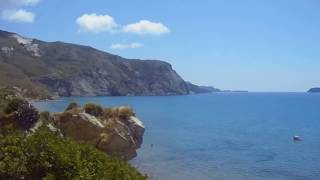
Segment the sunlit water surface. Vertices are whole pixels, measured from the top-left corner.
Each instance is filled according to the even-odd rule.
[[[320,180],[320,94],[294,93],[215,93],[211,94],[180,96],[126,97],[78,97],[62,98],[58,101],[40,102],[34,103],[38,108],[54,112],[63,111],[69,102],[75,101],[81,104],[91,102],[107,106],[129,105],[133,107],[137,115],[144,123],[146,127],[144,142],[138,153],[138,157],[130,162],[147,174],[151,179],[168,180],[197,180],[228,179],[277,180]],[[302,137],[303,141],[293,142],[292,138],[295,134]]]

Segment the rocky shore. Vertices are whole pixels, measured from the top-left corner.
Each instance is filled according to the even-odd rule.
[[[103,108],[97,105],[92,104],[88,104],[84,107],[80,107],[74,104],[76,106],[68,109],[64,112],[51,114],[47,119],[43,119],[41,123],[46,122],[48,126],[53,128],[60,132],[64,136],[73,138],[77,141],[90,143],[107,154],[117,156],[128,161],[137,155],[136,150],[139,148],[143,141],[144,128],[143,124],[135,115],[132,108],[123,106],[122,107],[108,108]]]
[[[72,176],[76,179],[104,179],[107,177],[113,179],[146,179],[146,177],[139,172],[133,167],[126,162],[137,155],[136,150],[141,146],[145,129],[144,125],[136,116],[132,108],[126,106],[105,108],[98,105],[89,103],[82,107],[75,103],[71,103],[64,111],[59,113],[40,112],[29,102],[33,98],[28,98],[16,88],[5,88],[0,88],[0,179],[41,179],[53,176],[58,179],[73,179]],[[32,165],[26,166],[31,163]]]

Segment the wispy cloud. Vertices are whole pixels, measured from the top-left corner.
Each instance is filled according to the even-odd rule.
[[[113,17],[112,17],[108,15],[98,15],[95,13],[91,13],[93,14],[83,14],[82,16],[78,17],[76,21],[79,27],[79,31],[86,32],[92,32],[96,33],[101,32],[115,32],[117,27],[118,26]]]
[[[28,23],[32,23],[34,21],[35,15],[34,13],[21,9],[17,10],[4,10],[2,13],[2,15],[3,19],[4,19],[11,22],[17,22]]]
[[[109,47],[112,49],[134,49],[143,47],[143,44],[139,43],[131,43],[127,44],[119,43],[115,43],[117,44],[113,44]]]
[[[165,34],[170,32],[170,29],[166,26],[161,23],[157,22],[153,22],[146,20],[142,20],[136,23],[129,24],[123,27],[123,32],[139,34],[140,35],[148,34],[151,35],[158,35]]]
[[[7,21],[12,22],[26,23],[30,23],[34,22],[35,16],[36,15],[32,12],[31,12],[24,9],[22,8],[28,6],[33,6],[39,3],[41,1],[39,0],[2,0],[0,3],[1,6],[0,7],[1,18]]]

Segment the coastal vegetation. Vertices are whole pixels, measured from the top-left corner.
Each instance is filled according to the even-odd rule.
[[[91,103],[89,103],[85,105],[84,108],[85,112],[91,115],[96,116],[101,116],[103,112],[103,108],[101,106]],[[70,103],[69,107],[71,105]]]
[[[121,179],[126,180],[130,180],[134,179],[140,180],[147,179],[134,168],[124,161],[116,158],[113,158],[98,150],[94,147],[88,144],[82,143],[78,143],[71,139],[62,137],[51,131],[45,126],[43,126],[33,134],[29,136],[27,136],[22,133],[14,132],[4,135],[0,135],[0,179],[83,179],[87,180],[104,179],[117,180]]]
[[[65,110],[66,111],[68,111],[75,108],[78,108],[80,106],[75,102],[71,102],[67,107]]]
[[[22,97],[18,97],[14,92],[4,89],[0,89],[0,179],[72,179],[78,179],[93,180],[97,179],[116,180],[143,180],[148,178],[118,156],[112,156],[107,153],[102,151],[91,143],[89,142],[75,140],[64,131],[54,128],[50,122],[54,117],[47,111],[39,113],[29,102]],[[87,106],[86,111],[95,115],[102,114],[102,107],[92,104]],[[73,109],[80,108],[76,103],[71,103],[67,109],[67,115]]]
[[[23,99],[19,98],[12,98],[14,99],[10,100],[5,109],[6,110],[4,110],[7,116],[7,117],[11,117],[11,118],[15,123],[16,121],[17,126],[22,129],[28,129],[30,128],[38,121],[39,117],[39,113],[30,103]]]

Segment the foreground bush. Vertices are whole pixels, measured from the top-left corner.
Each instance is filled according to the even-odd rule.
[[[45,127],[41,127],[37,132],[30,136],[25,137],[21,134],[12,134],[4,136],[0,136],[0,179],[78,179],[93,180],[97,179],[116,180],[142,180],[147,178],[142,175],[134,168],[125,162],[108,156],[90,145],[77,143],[72,140],[58,136],[50,131]]]
[[[0,111],[4,110],[4,109],[7,105],[8,101],[15,97],[15,93],[12,89],[5,87],[0,87]]]
[[[29,103],[27,101],[20,98],[14,98],[10,100],[5,108],[5,112],[8,114],[18,110],[19,108],[20,107],[24,105],[28,105]]]
[[[67,107],[65,110],[66,111],[68,111],[79,107],[79,105],[75,102],[71,102]]]
[[[89,103],[84,106],[85,112],[91,115],[98,117],[102,115],[103,113],[103,108],[100,106],[95,104]]]
[[[19,127],[20,128],[24,129],[28,129],[30,128],[38,121],[39,117],[39,112],[28,102],[27,101],[20,98],[13,98],[13,99],[9,101],[5,108],[4,112],[7,114],[10,114],[14,116],[14,120]]]
[[[126,119],[130,117],[131,116],[135,116],[135,115],[132,108],[127,106],[122,106],[124,107],[120,107],[119,110],[118,115],[120,119]]]

